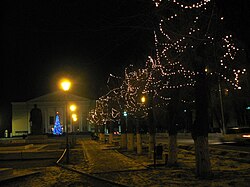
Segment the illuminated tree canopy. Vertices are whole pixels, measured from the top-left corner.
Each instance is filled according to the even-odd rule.
[[[149,55],[144,67],[136,67],[132,65],[124,69],[124,77],[110,75],[110,79],[119,79],[119,83],[116,87],[111,89],[108,93],[97,100],[97,105],[95,111],[91,113],[97,118],[96,122],[104,121],[117,120],[121,116],[123,111],[127,111],[133,117],[146,116],[150,105],[140,103],[140,98],[145,95],[153,94],[154,107],[164,107],[169,105],[174,94],[177,89],[181,90],[179,98],[182,103],[191,103],[195,102],[193,95],[193,88],[196,82],[196,76],[205,72],[207,78],[211,82],[220,80],[226,82],[224,83],[234,89],[241,89],[240,77],[246,73],[246,68],[242,65],[244,61],[244,49],[240,48],[237,41],[232,34],[226,32],[223,27],[223,17],[219,15],[214,1],[208,0],[190,1],[169,0],[171,1],[154,0],[156,16],[159,22],[155,28],[154,35],[155,54]],[[198,58],[202,55],[202,60]]]

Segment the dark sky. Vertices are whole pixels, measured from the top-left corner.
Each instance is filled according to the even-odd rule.
[[[3,80],[3,95],[12,101],[25,100],[29,99],[57,90],[57,80],[63,76],[69,76],[74,82],[73,93],[90,95],[95,97],[100,94],[101,87],[105,87],[105,83],[109,73],[120,74],[124,67],[131,63],[140,59],[146,58],[152,42],[152,30],[147,16],[149,15],[150,5],[141,1],[124,1],[114,0],[96,1],[98,0],[84,1],[80,0],[68,1],[55,0],[45,1],[24,0],[22,1],[6,1],[4,8],[4,20],[3,24],[4,36],[4,61],[2,69],[4,73]]]
[[[152,26],[151,5],[148,0],[91,0],[87,1],[83,0],[70,0],[66,1],[58,0],[24,0],[14,1],[5,0],[3,4],[3,57],[1,61],[1,101],[24,101],[49,93],[58,89],[56,84],[59,78],[67,75],[74,80],[74,93],[87,96],[98,97],[101,93],[110,72],[119,76],[124,68],[131,63],[139,65],[143,63],[148,55],[151,54],[153,41],[152,34]],[[247,0],[219,0],[219,5],[224,15],[229,29],[234,30],[242,40],[249,42],[247,26],[249,26],[249,16]]]

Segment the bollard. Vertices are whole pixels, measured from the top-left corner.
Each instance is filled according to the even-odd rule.
[[[6,128],[4,136],[6,138],[8,138],[8,130]]]
[[[168,154],[165,154],[165,165],[167,165],[168,161]]]

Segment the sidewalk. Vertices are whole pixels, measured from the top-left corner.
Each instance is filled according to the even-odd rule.
[[[109,144],[105,144],[101,142],[95,141],[88,139],[81,140],[81,142],[84,153],[87,160],[88,164],[85,163],[85,168],[87,164],[89,167],[86,172],[102,178],[122,184],[126,186],[140,186],[144,187],[157,186],[196,186],[200,187],[207,186],[248,186],[250,174],[250,163],[236,161],[231,159],[231,152],[228,158],[223,155],[211,155],[212,171],[214,175],[211,179],[199,180],[195,175],[195,161],[194,152],[190,150],[179,149],[178,154],[178,166],[174,167],[170,167],[166,166],[153,168],[151,167],[147,167],[147,162],[151,161],[146,155],[136,156],[136,154],[132,152],[119,153],[117,148]]]
[[[91,140],[82,140],[81,143],[82,143],[82,147],[86,156],[86,158],[89,164],[89,172],[92,173],[101,173],[108,172],[123,171],[142,170],[147,169],[146,167],[132,159],[120,153],[116,150],[110,144],[106,144],[99,142]]]

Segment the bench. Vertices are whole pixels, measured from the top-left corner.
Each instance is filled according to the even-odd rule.
[[[15,131],[15,136],[21,136],[28,135],[28,131]]]

